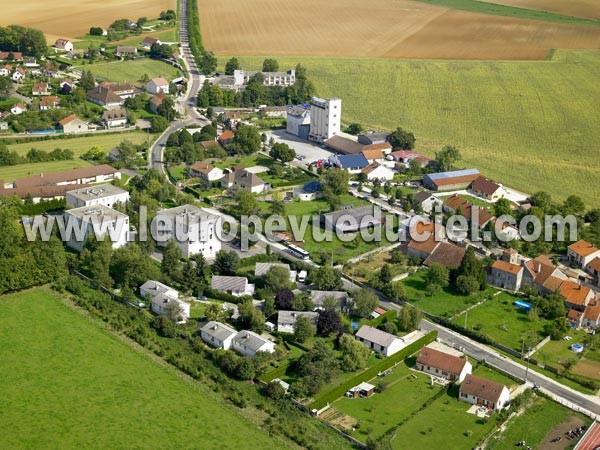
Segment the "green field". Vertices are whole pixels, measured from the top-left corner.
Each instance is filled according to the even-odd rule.
[[[4,180],[6,182],[12,181],[19,178],[46,173],[58,172],[91,165],[91,164],[78,158],[77,159],[62,161],[55,161],[43,163],[21,164],[13,166],[4,166],[0,167],[0,180]]]
[[[78,157],[92,148],[96,146],[107,153],[124,140],[128,140],[136,144],[140,144],[147,141],[152,142],[155,138],[151,135],[141,131],[131,131],[133,132],[103,134],[101,133],[86,137],[63,139],[41,140],[33,142],[14,144],[8,146],[10,151],[16,151],[20,155],[24,155],[32,148],[49,152],[57,148],[73,150],[75,157]]]
[[[416,148],[429,156],[446,144],[456,145],[464,156],[459,165],[464,167],[475,166],[484,174],[506,185],[528,193],[544,189],[560,199],[572,194],[581,194],[589,207],[600,207],[600,185],[597,180],[600,169],[600,107],[600,80],[597,69],[600,63],[600,51],[566,51],[558,50],[550,61],[456,61],[289,57],[277,57],[282,68],[294,67],[298,62],[307,67],[310,79],[314,81],[318,94],[325,97],[338,96],[343,99],[343,118],[346,123],[356,121],[374,129],[392,129],[399,126],[412,130],[418,138]],[[258,70],[264,57],[240,57],[241,65],[248,70]]]
[[[186,382],[173,370],[159,365],[143,354],[133,350],[125,343],[98,328],[96,324],[73,311],[47,289],[35,289],[0,298],[0,338],[3,343],[0,349],[0,395],[3,405],[0,421],[0,447],[8,449],[26,448],[97,449],[154,448],[239,448],[240,441],[248,449],[278,449],[283,443],[272,440],[243,417],[222,405],[214,393],[199,383]]]
[[[77,66],[76,69],[82,70],[91,71],[93,75],[99,78],[115,82],[138,82],[144,74],[151,78],[160,77],[164,77],[169,81],[181,75],[177,69],[167,64],[157,60],[147,59],[141,59],[129,61],[121,61],[91,64],[83,66]]]

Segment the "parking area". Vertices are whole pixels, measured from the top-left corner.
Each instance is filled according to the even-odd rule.
[[[328,159],[333,153],[317,144],[303,140],[295,136],[289,134],[284,130],[266,131],[267,138],[270,140],[271,136],[277,143],[284,143],[293,148],[298,156],[302,156],[305,158],[302,161],[296,160],[292,164],[306,168],[306,164],[316,160],[324,159]]]

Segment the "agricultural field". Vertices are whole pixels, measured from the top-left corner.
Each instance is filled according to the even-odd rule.
[[[173,369],[157,364],[144,354],[135,351],[122,341],[102,330],[93,322],[73,311],[48,289],[40,288],[0,297],[0,337],[5,345],[0,348],[0,393],[4,406],[0,421],[0,428],[11,431],[0,434],[0,448],[90,448],[123,448],[123,442],[129,448],[196,448],[201,441],[207,447],[237,448],[242,441],[247,449],[281,449],[281,443],[271,439],[246,419],[223,405],[215,394],[200,383],[186,381]],[[153,420],[160,411],[160,426]]]
[[[91,71],[93,75],[101,79],[116,82],[127,82],[137,83],[145,74],[150,78],[163,77],[169,81],[181,75],[180,71],[174,67],[161,61],[150,59],[139,59],[130,61],[120,61],[90,64],[83,66],[77,66],[76,69],[88,71]]]
[[[153,135],[140,131],[131,131],[133,132],[115,133],[108,134],[102,133],[87,137],[63,139],[57,139],[41,140],[32,142],[13,144],[8,145],[9,151],[15,151],[20,155],[25,155],[32,148],[49,152],[57,148],[66,149],[73,151],[76,158],[85,153],[93,147],[98,147],[106,153],[119,144],[124,140],[128,140],[135,144],[140,144],[147,141],[152,142],[154,139]]]
[[[0,167],[0,180],[4,180],[6,182],[12,181],[16,179],[43,173],[48,173],[64,171],[92,165],[90,163],[78,158],[77,159],[61,161],[54,161],[42,163],[21,164],[13,166],[4,166]]]
[[[41,8],[39,0],[25,0],[17,2],[3,2],[0,18],[0,26],[15,24],[41,29],[46,35],[49,42],[53,43],[56,38],[74,38],[86,34],[91,26],[107,27],[117,19],[124,18],[135,20],[140,17],[157,17],[161,11],[169,9],[176,9],[177,0],[154,0],[150,2],[146,0],[107,0],[99,2],[79,2],[75,4],[70,0],[49,0],[44,2]]]
[[[459,165],[466,167],[475,166],[485,175],[510,187],[529,193],[544,189],[560,200],[571,194],[581,194],[589,207],[600,207],[600,185],[596,182],[600,167],[600,160],[597,156],[600,151],[600,111],[597,107],[600,97],[597,69],[600,62],[600,51],[555,51],[552,60],[533,62],[397,60],[383,59],[277,57],[281,68],[290,68],[299,63],[305,66],[319,93],[323,97],[338,96],[343,98],[343,118],[345,123],[358,122],[372,129],[394,129],[399,126],[412,130],[417,138],[416,149],[429,156],[446,144],[458,146],[463,157]],[[260,69],[264,57],[241,57],[240,61],[246,70]]]
[[[420,2],[405,0],[383,0],[373,3],[360,0],[334,0],[327,2],[312,0],[301,2],[274,0],[261,0],[257,2],[206,0],[199,0],[200,22],[205,47],[220,55],[317,56],[452,59],[507,60],[544,59],[551,48],[600,49],[600,27],[568,23],[567,19],[559,18],[550,23],[521,16],[537,18],[544,14],[511,14],[515,8],[506,8],[508,16],[479,13],[481,2],[469,2],[475,5],[448,7],[444,0]],[[235,17],[230,16],[233,9],[237,12]]]
[[[595,0],[571,0],[567,1],[561,0],[478,0],[488,3],[505,5],[519,8],[523,8],[554,13],[595,20],[600,19],[600,4]]]

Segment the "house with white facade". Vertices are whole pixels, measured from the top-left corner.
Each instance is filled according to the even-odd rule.
[[[62,130],[64,134],[78,134],[85,133],[89,132],[89,127],[88,123],[79,118],[74,114],[72,114],[59,121],[59,125]]]
[[[19,82],[25,79],[26,75],[26,74],[25,70],[20,67],[17,67],[13,72],[11,78],[14,82]]]
[[[57,39],[55,42],[54,47],[59,50],[66,51],[64,52],[69,52],[74,50],[74,46],[73,42],[67,39]]]
[[[130,196],[128,191],[111,184],[102,184],[68,191],[66,194],[66,202],[68,207],[76,208],[86,206],[102,205],[112,209],[116,202],[124,204],[129,200]]]
[[[575,265],[581,268],[585,268],[587,266],[596,258],[600,257],[600,250],[592,244],[584,240],[580,240],[568,246],[567,252],[567,256],[570,262]]]
[[[292,197],[301,201],[309,201],[317,199],[322,197],[321,186],[319,181],[313,180],[315,181],[310,181],[301,186],[294,187],[292,193]]]
[[[505,407],[510,399],[510,393],[506,386],[502,384],[469,374],[465,378],[460,387],[459,396],[459,400],[474,405],[483,406],[493,411],[498,411]]]
[[[363,344],[371,350],[384,356],[390,356],[397,352],[403,348],[403,341],[398,338],[397,336],[367,325],[363,325],[355,335],[355,339]]]
[[[219,217],[200,208],[193,205],[183,205],[169,209],[161,210],[157,213],[157,221],[170,227],[170,231],[166,229],[158,244],[165,244],[172,238],[181,250],[183,257],[188,258],[195,254],[201,253],[207,258],[214,258],[216,254],[221,248],[221,243],[217,235],[218,231],[217,229]]]
[[[232,348],[238,352],[243,356],[253,357],[259,352],[263,352],[274,353],[275,349],[275,343],[251,331],[245,330],[239,332],[233,337],[232,344]]]
[[[370,181],[378,180],[384,182],[393,180],[394,176],[394,171],[391,169],[377,162],[373,162],[367,166],[368,167],[363,168],[361,172],[367,175],[367,179]]]
[[[268,184],[257,175],[248,171],[242,167],[237,167],[224,174],[221,180],[221,186],[226,189],[229,189],[233,191],[240,189],[245,190],[249,192],[258,194],[263,192],[268,189]]]
[[[14,105],[13,105],[10,110],[11,114],[15,115],[19,115],[23,113],[27,110],[26,106],[22,103],[18,103]]]
[[[157,77],[159,78],[154,78],[148,81],[146,85],[146,91],[150,93],[155,95],[161,93],[165,94],[169,94],[169,82],[165,79],[161,77]]]
[[[107,128],[123,127],[127,124],[128,120],[128,114],[126,109],[118,108],[104,111],[102,115],[102,121]]]
[[[210,164],[205,162],[200,161],[193,164],[190,168],[190,175],[195,178],[201,178],[207,182],[211,182],[220,180],[223,176],[223,170]]]
[[[128,240],[129,226],[129,217],[125,214],[119,212],[103,205],[93,205],[68,210],[64,213],[65,227],[72,220],[74,230],[69,237],[66,245],[77,251],[82,251],[90,234],[95,234],[98,239],[108,238],[112,243],[113,250],[127,244]]]
[[[233,339],[237,333],[237,331],[228,325],[214,321],[210,321],[201,328],[201,337],[204,342],[214,347],[228,350],[231,348]]]
[[[169,313],[169,309],[175,307],[174,304],[179,310],[178,323],[185,323],[190,316],[190,304],[179,299],[179,292],[169,286],[157,281],[149,280],[140,287],[140,295],[145,299],[150,302],[152,311],[159,315],[164,315]]]
[[[420,352],[416,362],[415,369],[434,376],[458,383],[462,382],[466,376],[472,372],[472,365],[467,359],[452,355],[430,347],[424,347]]]
[[[315,324],[318,317],[318,312],[310,311],[289,311],[281,310],[278,311],[277,326],[277,331],[284,333],[293,333],[296,322],[299,317],[305,317]]]
[[[236,296],[253,295],[255,286],[249,283],[247,277],[229,276],[220,276],[214,275],[211,281],[211,288],[216,291],[225,293]]]
[[[311,100],[310,125],[309,140],[321,143],[340,133],[341,120],[342,116],[342,102],[340,98],[323,99],[316,97]]]

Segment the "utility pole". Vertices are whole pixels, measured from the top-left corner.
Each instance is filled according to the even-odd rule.
[[[465,314],[465,323],[464,328],[467,329],[467,321],[468,311],[466,311]]]

